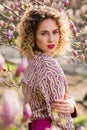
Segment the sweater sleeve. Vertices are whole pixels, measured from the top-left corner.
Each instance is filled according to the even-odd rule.
[[[40,88],[43,93],[45,92],[48,93],[49,98],[50,102],[54,102],[56,99],[60,99],[62,98],[63,100],[64,96],[64,95],[67,90],[67,82],[63,71],[59,64],[55,61],[57,60],[51,59],[46,59],[48,58],[44,59],[43,58],[43,62],[41,62],[41,66],[42,64],[43,68],[41,68],[39,73],[38,76],[39,81],[38,83]]]
[[[55,102],[55,100],[59,99],[63,99],[64,97],[66,86],[67,82],[66,84],[66,80],[63,72],[60,66],[57,65],[55,61],[54,64],[49,62],[50,63],[46,63],[46,65],[44,65],[43,71],[39,74],[43,76],[40,76],[39,85],[39,90],[42,94],[43,95],[46,102],[48,113],[50,117],[52,120],[52,122],[54,122],[60,127],[62,127],[62,129],[67,128],[67,130],[70,128],[72,130],[73,130],[73,128],[71,114],[67,114],[59,113],[55,111],[54,112],[51,108],[51,105],[49,105],[53,102]]]

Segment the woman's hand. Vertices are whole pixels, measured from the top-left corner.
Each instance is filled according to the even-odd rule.
[[[74,99],[70,96],[68,96],[67,99],[59,99],[56,101],[54,101],[56,102],[51,104],[52,109],[56,109],[57,111],[62,113],[69,114],[73,113],[75,109],[75,103]]]

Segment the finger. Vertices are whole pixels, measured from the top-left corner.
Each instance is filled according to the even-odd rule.
[[[72,113],[73,112],[73,108],[65,106],[66,107],[56,106],[54,107],[53,105],[52,109],[55,109],[60,112],[65,111],[69,111],[67,112]]]
[[[67,109],[65,110],[70,109],[71,109],[71,107],[66,105],[67,106],[63,105],[58,106],[60,105],[58,105],[51,106],[52,109],[63,110]]]
[[[51,106],[52,109],[58,109],[56,110],[60,112],[66,111],[67,114],[68,113],[73,113],[74,109],[72,105],[68,104],[57,104],[59,103],[56,104]],[[68,111],[69,112],[67,112],[67,111]],[[65,113],[65,112],[64,112],[64,113]]]
[[[51,107],[53,105],[58,105],[67,104],[68,106],[69,102],[68,100],[62,100],[64,101],[54,102],[56,103],[51,103]]]
[[[50,106],[52,107],[50,108],[54,108],[55,110],[55,108],[59,109],[60,108],[64,108],[62,107],[66,108],[68,106],[63,105],[55,104]]]
[[[53,103],[52,102],[51,107],[56,107],[54,106],[59,107],[70,107],[71,105],[71,104],[67,102],[63,102],[61,103]]]
[[[55,104],[50,106],[53,108],[65,108],[72,107],[67,104]]]
[[[71,112],[69,108],[65,109],[56,109],[57,112],[61,113],[70,114]]]
[[[58,107],[56,108],[57,110],[63,112],[61,111],[65,111],[67,113],[73,113],[73,108],[69,106],[67,107],[68,106],[64,107]]]
[[[69,113],[69,114],[73,112],[73,109],[68,107],[60,107],[56,106],[51,109],[56,109],[57,112],[66,113],[66,114]]]
[[[72,113],[68,110],[58,110],[59,113],[68,114]]]

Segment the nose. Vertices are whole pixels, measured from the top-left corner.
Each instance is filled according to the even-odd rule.
[[[54,41],[54,37],[53,34],[50,33],[48,37],[48,42],[53,42]]]

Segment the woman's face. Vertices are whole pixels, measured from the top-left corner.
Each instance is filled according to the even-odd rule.
[[[47,53],[51,55],[54,54],[58,45],[59,39],[59,32],[58,27],[55,21],[56,20],[54,20],[50,18],[48,19],[47,19],[41,22],[39,26],[38,27],[36,34],[36,43],[37,47],[45,53]]]

